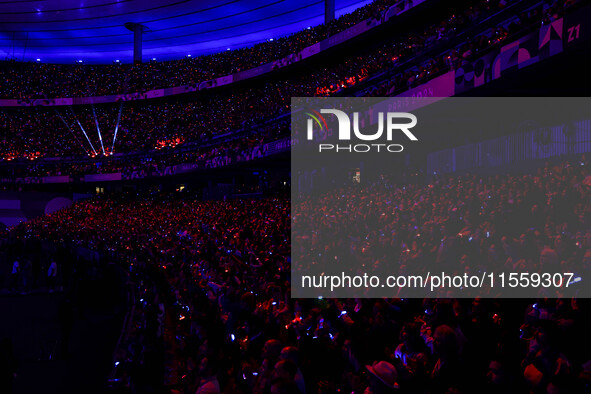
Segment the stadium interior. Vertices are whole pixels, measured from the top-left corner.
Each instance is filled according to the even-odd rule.
[[[470,266],[536,272],[551,264],[573,272],[583,287],[591,266],[591,113],[569,126],[551,130],[521,125],[489,133],[476,130],[420,135],[421,145],[411,154],[390,155],[389,172],[371,174],[361,158],[346,164],[332,184],[317,181],[315,201],[332,215],[341,215],[340,206],[370,221],[375,213],[364,200],[380,195],[397,201],[396,210],[365,243],[313,213],[308,203],[293,202],[292,148],[302,137],[291,133],[292,97],[386,97],[403,102],[416,98],[588,97],[591,86],[584,69],[591,60],[591,3],[587,0],[348,0],[118,1],[26,0],[0,3],[0,393],[274,393],[278,394],[333,393],[591,393],[591,304],[588,299],[543,291],[530,298],[463,297],[367,298],[292,298],[292,224],[299,219],[318,227],[321,236],[340,239],[328,248],[379,261],[388,253],[388,269],[398,275],[429,260],[460,274]],[[338,199],[346,191],[361,198]],[[509,146],[512,154],[493,156]]]

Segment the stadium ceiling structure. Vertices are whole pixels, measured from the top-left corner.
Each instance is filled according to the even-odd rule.
[[[274,39],[322,23],[324,19],[324,0],[0,0],[0,60],[37,61],[48,63],[73,63],[81,60],[85,63],[133,62],[134,34],[124,25],[139,24],[143,25],[143,60],[170,60],[239,48]],[[371,1],[365,0],[335,0],[336,16],[349,12]]]

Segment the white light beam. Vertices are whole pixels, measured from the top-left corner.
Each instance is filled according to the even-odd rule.
[[[123,104],[125,102],[121,101],[116,126],[114,131],[114,135],[112,145],[111,154],[115,153],[114,152],[114,147],[116,139],[119,126],[122,112]]]
[[[96,156],[98,155],[95,149],[86,132],[79,120],[78,120],[74,111],[72,107],[70,107],[70,109],[76,121],[80,127],[87,140],[91,147],[91,148],[95,155]]]
[[[98,121],[95,111],[94,105],[91,104],[92,111],[96,126],[101,147],[104,155],[106,155],[106,154],[103,143]]]

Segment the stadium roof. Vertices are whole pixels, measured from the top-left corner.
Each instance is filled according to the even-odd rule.
[[[324,11],[324,0],[313,0],[0,0],[0,59],[14,59],[20,61],[38,61],[53,63],[72,63],[79,60],[89,63],[111,63],[116,60],[131,64],[133,57],[133,33],[124,27],[125,23],[140,23],[146,28],[143,38],[143,61],[150,59],[165,60],[178,59],[188,55],[194,56],[246,46],[272,39],[322,23]],[[338,16],[370,2],[366,0],[334,0]]]

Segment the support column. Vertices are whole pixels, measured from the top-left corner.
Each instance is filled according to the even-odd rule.
[[[141,64],[142,62],[142,45],[143,41],[142,38],[143,30],[143,26],[140,24],[135,24],[134,29],[134,64]]]
[[[124,25],[128,30],[133,31],[134,37],[134,43],[133,50],[134,48],[133,56],[133,60],[134,64],[142,64],[142,53],[143,33],[145,28],[142,24],[129,22]]]
[[[324,0],[325,2],[325,19],[324,23],[326,24],[334,20],[335,18],[335,0]]]

